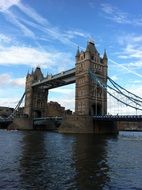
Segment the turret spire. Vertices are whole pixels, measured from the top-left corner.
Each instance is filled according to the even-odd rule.
[[[107,57],[106,48],[104,51],[103,59],[107,59],[105,60],[109,59]]]
[[[29,70],[28,70],[26,78],[27,77],[31,74],[29,74]]]
[[[79,45],[76,53],[76,57],[78,57],[80,53],[79,47]]]

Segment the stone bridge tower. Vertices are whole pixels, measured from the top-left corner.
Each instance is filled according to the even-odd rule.
[[[107,113],[107,95],[106,91],[99,87],[93,79],[92,81],[88,71],[91,70],[99,79],[101,81],[104,83],[107,83],[107,56],[105,51],[102,59],[95,46],[94,42],[90,41],[89,41],[87,45],[86,50],[80,52],[78,48],[78,50],[76,56],[76,93],[75,114],[78,115],[103,115]]]
[[[28,116],[33,118],[38,117],[44,117],[46,116],[47,108],[47,100],[48,90],[46,90],[42,87],[32,87],[32,84],[41,80],[44,78],[40,68],[38,66],[31,74],[29,73],[27,74],[26,79],[26,83],[25,92],[26,90],[25,102],[24,113],[28,115]]]

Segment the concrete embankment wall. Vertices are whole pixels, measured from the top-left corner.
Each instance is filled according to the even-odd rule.
[[[118,130],[122,130],[137,131],[142,131],[142,121],[117,121],[116,124],[117,122],[117,126]]]

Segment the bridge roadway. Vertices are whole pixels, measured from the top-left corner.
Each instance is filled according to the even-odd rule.
[[[42,86],[43,88],[50,89],[66,85],[70,84],[75,83],[75,68],[69,70],[53,75],[49,75],[45,78],[44,79],[39,81],[32,84],[32,87],[40,87]]]
[[[142,121],[142,115],[105,115],[103,116],[92,116],[93,119],[97,121],[129,121],[127,122],[131,121],[129,122],[134,121]],[[48,122],[46,121],[52,121],[61,123],[63,118],[64,117],[46,117],[42,118],[35,118],[34,120],[34,124],[37,125],[44,125]]]
[[[118,121],[135,122],[141,122],[142,120],[142,115],[106,115],[102,116],[92,116],[93,120],[96,121],[103,121],[105,126],[105,120],[106,122],[109,121]],[[53,130],[57,129],[60,125],[62,123],[63,117],[45,117],[43,118],[34,118],[33,121],[33,125],[38,128],[37,129],[41,127],[42,126],[44,130],[44,126],[48,128],[47,129]],[[10,119],[0,119],[0,127],[3,128],[7,126],[11,123],[12,123],[12,120]]]

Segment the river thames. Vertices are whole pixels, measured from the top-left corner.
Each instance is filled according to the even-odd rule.
[[[31,131],[31,132],[0,130],[0,189],[5,190],[27,190],[31,189],[36,190],[128,190],[138,190],[142,189],[142,132],[120,132],[118,136],[103,136],[88,134],[72,135],[66,134],[61,134],[50,132]]]

